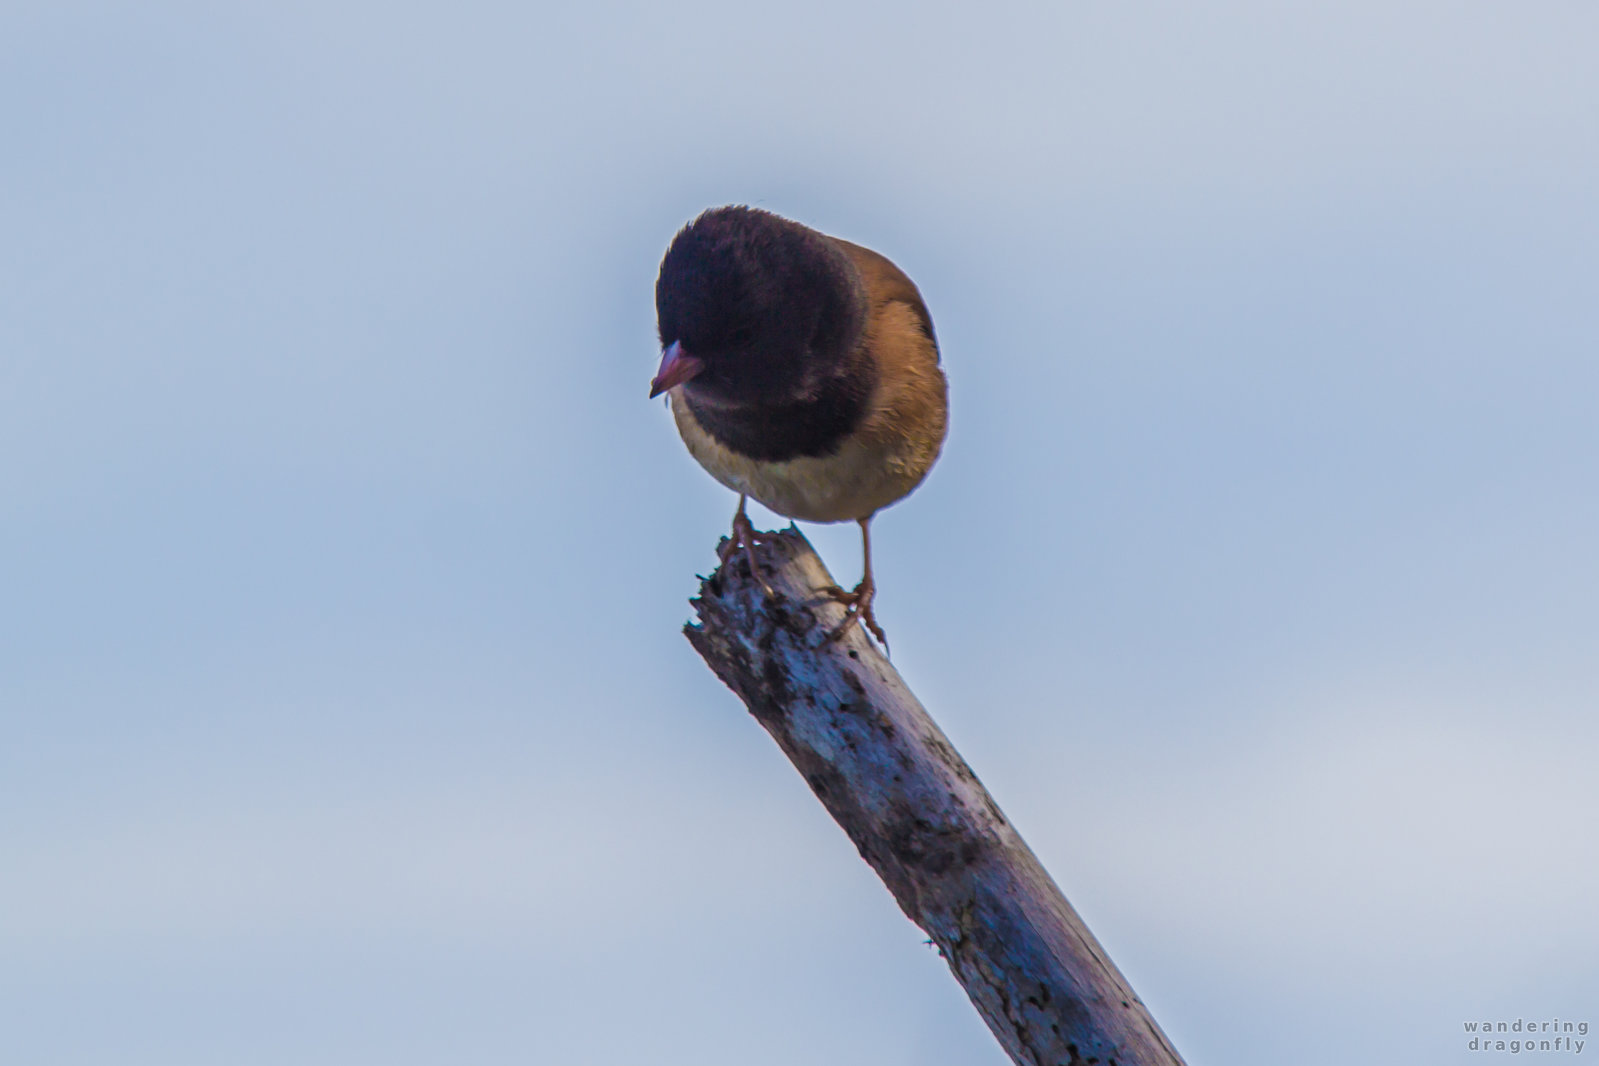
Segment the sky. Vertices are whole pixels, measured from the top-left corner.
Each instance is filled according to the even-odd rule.
[[[652,281],[671,234],[706,206],[752,203],[885,252],[916,280],[933,313],[952,390],[951,436],[925,486],[873,522],[879,612],[900,671],[1011,817],[1190,1063],[1468,1062],[1467,1021],[1599,1020],[1599,358],[1599,8],[1584,2],[729,4],[99,3],[21,1],[0,11],[0,1060],[52,1064],[987,1064],[1006,1061],[951,977],[763,732],[699,661],[679,632],[736,502],[691,461],[647,385],[658,361]],[[805,529],[843,584],[858,579],[859,541],[850,525]]]

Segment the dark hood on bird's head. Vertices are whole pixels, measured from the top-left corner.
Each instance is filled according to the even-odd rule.
[[[663,349],[675,342],[706,365],[685,387],[703,402],[741,404],[797,402],[812,397],[826,380],[839,372],[860,341],[867,311],[861,279],[847,255],[831,238],[768,212],[743,206],[727,206],[706,211],[677,233],[662,262],[656,285],[658,328]]]

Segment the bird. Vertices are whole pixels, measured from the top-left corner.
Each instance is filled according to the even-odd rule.
[[[732,536],[720,549],[723,563],[743,546],[754,578],[761,581],[753,550],[757,536],[745,512],[748,497],[785,517],[815,523],[857,522],[862,533],[863,578],[852,592],[834,586],[825,591],[847,611],[831,637],[839,640],[857,620],[887,649],[886,635],[875,619],[870,523],[877,512],[906,497],[921,484],[941,452],[948,428],[948,387],[930,314],[916,284],[886,256],[760,208],[730,204],[705,210],[675,234],[661,262],[655,292],[661,359],[648,396],[665,394],[678,431],[692,457],[716,480],[739,495]]]

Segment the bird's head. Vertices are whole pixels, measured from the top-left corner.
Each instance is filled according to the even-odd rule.
[[[814,397],[826,381],[838,374],[860,341],[867,310],[860,276],[843,250],[827,236],[765,211],[739,205],[708,210],[678,232],[664,257],[656,285],[657,317],[664,358],[650,391],[651,397],[683,384],[700,403],[727,407],[800,402]]]

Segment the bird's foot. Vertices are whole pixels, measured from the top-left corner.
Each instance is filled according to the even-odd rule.
[[[725,566],[741,547],[744,549],[748,566],[752,577],[759,583],[764,594],[768,597],[775,597],[775,592],[761,575],[758,565],[754,549],[759,540],[759,536],[745,513],[741,500],[740,507],[733,520],[731,536],[719,546],[718,552],[719,564]]]
[[[875,596],[875,583],[867,577],[852,591],[847,591],[836,585],[823,588],[823,593],[835,601],[845,605],[846,611],[844,619],[828,636],[831,641],[841,640],[855,623],[859,622],[873,635],[886,653],[889,649],[885,633],[876,621],[872,607]]]

